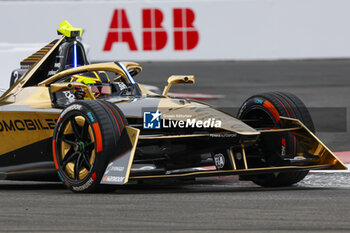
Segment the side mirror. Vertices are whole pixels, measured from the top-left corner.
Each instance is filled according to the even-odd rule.
[[[78,87],[83,89],[89,99],[96,99],[91,90],[87,85],[81,83],[71,82],[69,83],[55,83],[50,85],[51,93],[55,93],[57,92],[74,90],[74,88]]]
[[[167,96],[169,90],[172,84],[193,84],[195,83],[195,79],[193,75],[173,75],[168,78],[166,86],[165,86],[162,94],[163,96]]]

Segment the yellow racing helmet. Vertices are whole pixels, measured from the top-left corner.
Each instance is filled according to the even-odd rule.
[[[94,71],[92,72],[88,72],[81,74],[72,76],[70,82],[79,82],[87,85],[96,84],[110,83],[110,81],[107,74],[104,72],[100,72],[98,73]]]
[[[80,74],[74,75],[71,77],[70,82],[78,82],[90,86],[91,90],[97,99],[100,95],[106,95],[111,94],[111,90],[110,85],[109,86],[110,81],[106,72],[98,72],[92,71],[94,72],[88,72]],[[81,91],[83,90],[75,90],[74,93],[78,99],[84,99],[85,97],[83,93]]]

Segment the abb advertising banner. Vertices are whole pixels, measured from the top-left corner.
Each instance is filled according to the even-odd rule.
[[[0,2],[0,26],[1,30],[0,45],[8,43],[14,48],[16,44],[47,43],[57,38],[56,31],[58,24],[64,20],[68,20],[73,26],[84,28],[83,43],[88,44],[90,60],[96,61],[115,60],[158,61],[245,60],[327,58],[339,58],[350,57],[350,15],[348,11],[350,7],[350,1],[344,0],[285,0],[195,0],[185,1],[155,0],[133,1],[64,1],[60,2],[46,1],[40,1],[32,2],[28,1]]]
[[[163,25],[164,15],[161,9],[154,8],[145,8],[141,10],[142,18],[142,45],[137,46],[129,20],[125,9],[115,9],[112,17],[103,49],[104,52],[111,52],[113,44],[122,43],[126,43],[130,51],[159,51],[164,49],[168,42],[168,30]],[[198,30],[194,27],[195,14],[194,10],[189,8],[173,8],[172,13],[173,24],[170,28],[170,33],[173,37],[173,51],[182,51],[193,50],[198,45],[199,39],[199,35]]]

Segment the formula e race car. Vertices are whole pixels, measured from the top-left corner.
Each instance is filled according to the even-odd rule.
[[[65,20],[57,31],[63,36],[52,42],[21,62],[21,68],[15,71],[17,79],[12,79],[13,84],[0,98],[0,179],[17,180],[60,180],[74,192],[84,192],[109,191],[125,184],[140,181],[159,179],[185,179],[206,176],[239,175],[241,180],[250,180],[259,185],[267,187],[292,185],[303,179],[311,169],[348,169],[315,135],[313,122],[307,109],[299,98],[289,93],[274,92],[255,95],[245,101],[239,110],[237,118],[206,104],[183,98],[170,98],[167,94],[172,84],[190,84],[196,82],[192,75],[177,75],[170,76],[162,94],[153,93],[133,79],[142,69],[139,64],[132,62],[116,62],[89,64],[83,46],[78,39],[82,33],[82,29],[73,27]]]

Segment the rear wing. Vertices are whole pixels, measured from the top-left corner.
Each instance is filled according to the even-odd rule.
[[[11,87],[0,97],[0,101],[11,102],[10,100],[4,100],[8,97],[20,91],[23,87],[36,85],[48,77],[55,74],[60,71],[67,68],[65,63],[66,63],[65,57],[70,45],[74,46],[74,57],[79,57],[76,52],[76,51],[80,52],[83,62],[79,65],[84,65],[88,64],[86,57],[85,51],[82,45],[76,38],[82,36],[83,29],[72,27],[67,20],[58,25],[60,26],[57,30],[58,34],[63,36],[59,39],[53,41],[19,63],[21,67],[16,73],[16,77],[11,82]],[[62,43],[66,42],[67,46],[64,47]],[[76,65],[77,65],[78,58],[74,60]],[[59,47],[61,44],[64,48]]]
[[[18,92],[25,86],[31,83],[35,82],[35,80],[34,79],[41,76],[38,71],[40,71],[40,68],[43,66],[50,56],[56,49],[61,44],[65,37],[64,36],[59,39],[60,40],[52,41],[56,43],[51,43],[32,55],[21,62],[21,66],[23,63],[23,66],[27,66],[28,69],[23,76],[18,79],[15,84],[12,85],[0,98],[0,102],[5,100],[8,97]]]
[[[57,42],[59,40],[55,40],[53,41],[36,52],[28,57],[21,61],[20,64],[21,69],[28,69],[31,67],[43,58],[52,48]]]

